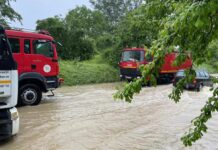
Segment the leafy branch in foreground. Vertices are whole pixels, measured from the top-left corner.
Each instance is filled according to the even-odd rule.
[[[153,62],[141,68],[142,74],[142,79],[136,80],[125,86],[123,90],[117,92],[114,96],[114,98],[119,99],[124,99],[128,102],[131,102],[135,93],[139,93],[141,91],[141,87],[144,82],[147,82],[147,79],[153,79],[153,77],[158,77],[158,72],[162,65],[165,53],[164,49],[171,46],[180,46],[183,53],[189,52],[192,54],[192,58],[193,62],[197,65],[201,64],[211,57],[208,56],[211,52],[208,46],[212,40],[218,39],[218,3],[213,0],[196,1],[186,0],[187,1],[168,0],[164,1],[160,0],[152,0],[155,1],[159,1],[160,4],[164,3],[172,7],[172,13],[166,17],[162,19],[164,25],[164,29],[160,31],[160,33],[157,42],[153,43],[151,48],[155,58]],[[206,122],[212,117],[212,112],[218,111],[218,88],[212,90],[213,94],[208,100],[205,105],[201,110],[201,114],[192,121],[194,128],[192,129],[181,138],[185,146],[190,146],[199,139],[200,139],[207,130]],[[183,88],[184,84],[192,80],[194,76],[191,68],[187,74],[186,78],[185,78],[178,83],[176,87],[168,97],[178,103],[183,92]],[[181,54],[176,60],[178,65],[183,63],[184,59],[182,59],[187,55]],[[152,3],[146,3],[152,8]],[[218,83],[215,80],[214,83]]]
[[[212,118],[212,113],[216,111],[218,112],[218,86],[217,88],[213,88],[209,89],[213,92],[213,94],[208,100],[204,106],[201,110],[201,114],[193,120],[192,121],[194,128],[191,128],[188,133],[185,134],[181,139],[183,142],[185,146],[191,146],[193,142],[195,142],[200,139],[203,135],[203,133],[206,133],[208,128],[207,128],[206,124],[209,119]],[[218,83],[218,80],[215,78],[213,78],[213,82],[216,83]]]
[[[193,142],[197,141],[199,139],[203,136],[203,133],[206,133],[208,128],[207,129],[206,123],[212,116],[212,112],[217,111],[218,111],[218,99],[213,96],[211,97],[210,97],[208,102],[206,102],[205,106],[201,109],[201,113],[200,116],[199,116],[192,121],[192,124],[193,122],[195,128],[194,129],[190,129],[189,133],[185,133],[187,134],[181,138],[185,146],[191,146]],[[215,89],[214,93],[217,97],[218,94],[217,91],[218,90],[216,87],[216,91]]]
[[[172,92],[169,96],[169,98],[173,100],[177,103],[181,98],[182,92],[183,94],[184,86],[188,83],[192,83],[192,82],[196,76],[196,75],[195,71],[191,68],[192,69],[187,69],[185,72],[185,77],[179,81],[176,85],[176,89],[175,87]]]

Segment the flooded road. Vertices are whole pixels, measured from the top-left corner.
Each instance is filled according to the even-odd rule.
[[[218,149],[218,115],[214,113],[214,118],[208,123],[209,129],[207,134],[199,141],[190,148],[185,148],[180,140],[181,136],[187,131],[190,126],[190,121],[200,113],[200,108],[204,105],[205,101],[209,95],[209,89],[205,87],[199,92],[186,91],[183,95],[181,102],[176,104],[168,99],[168,95],[171,91],[173,85],[161,85],[156,88],[152,87],[145,87],[140,95],[135,96],[134,102],[130,104],[120,101],[114,101],[112,96],[118,83],[116,84],[106,84],[92,85],[73,87],[63,87],[55,91],[56,95],[54,98],[47,98],[41,105],[33,107],[23,107],[19,109],[21,125],[19,134],[11,140],[0,144],[0,150],[77,150],[93,150],[97,149],[102,150],[154,150],[158,149],[175,150],[191,149],[196,150],[213,150]]]

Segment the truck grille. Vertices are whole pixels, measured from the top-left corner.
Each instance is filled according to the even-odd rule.
[[[140,76],[141,74],[139,70],[138,69],[126,68],[121,68],[120,71],[121,75],[132,76]]]
[[[58,87],[58,78],[56,77],[46,77],[46,78],[48,89],[54,89]]]

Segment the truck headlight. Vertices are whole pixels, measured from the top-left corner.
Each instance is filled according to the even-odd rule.
[[[11,120],[17,120],[19,117],[17,110],[16,112],[12,112],[11,115]]]

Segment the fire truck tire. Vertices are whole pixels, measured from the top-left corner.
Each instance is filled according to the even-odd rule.
[[[196,87],[197,92],[201,92],[199,91],[203,88],[203,84],[201,82],[197,88]]]
[[[147,84],[148,87],[151,87],[152,85],[150,81],[148,81]]]
[[[34,84],[27,84],[22,86],[21,86],[19,90],[19,100],[18,98],[19,105],[25,106],[28,105],[34,106],[32,105],[37,105],[41,102],[42,96],[42,92],[38,86]]]

